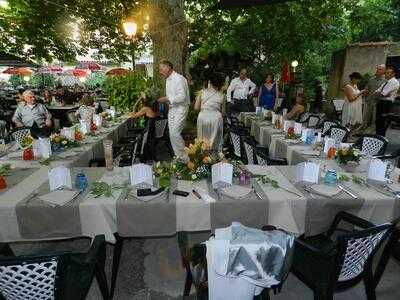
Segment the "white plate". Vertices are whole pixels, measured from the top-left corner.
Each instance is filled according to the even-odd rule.
[[[222,189],[221,188],[221,192],[226,195],[233,198],[243,198],[249,195],[252,191],[252,189],[250,188],[237,185],[233,185],[231,186],[226,187]]]
[[[320,194],[325,195],[331,197],[336,195],[340,193],[342,191],[336,186],[332,186],[321,184],[317,184],[319,185],[314,185],[310,186],[310,189]]]

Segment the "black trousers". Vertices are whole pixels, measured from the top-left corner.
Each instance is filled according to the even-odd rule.
[[[376,134],[380,135],[385,136],[386,131],[388,126],[386,121],[386,117],[383,116],[383,115],[391,112],[392,107],[393,103],[391,101],[385,100],[380,100],[377,104],[376,115],[376,123],[375,121],[376,127]]]
[[[254,105],[253,104],[251,100],[247,99],[232,99],[232,101],[229,108],[231,110],[229,111],[235,113],[246,112],[250,112],[255,111]]]

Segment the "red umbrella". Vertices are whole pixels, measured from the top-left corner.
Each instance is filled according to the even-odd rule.
[[[91,71],[96,71],[101,70],[102,66],[94,62],[83,62],[79,64],[80,65],[75,68],[78,69],[89,69]]]
[[[12,68],[8,68],[4,71],[2,72],[5,74],[17,75],[22,76],[28,76],[32,74],[33,72],[29,68],[21,67],[17,68],[11,67]]]
[[[69,69],[71,70],[67,70],[61,74],[66,75],[67,75],[79,77],[86,77],[90,71],[89,70],[81,69]]]
[[[106,75],[116,75],[116,76],[128,74],[130,71],[126,69],[122,68],[115,68],[108,70],[106,73]]]
[[[37,73],[42,74],[58,74],[63,72],[63,69],[59,66],[48,66],[46,67],[42,67],[38,69]]]

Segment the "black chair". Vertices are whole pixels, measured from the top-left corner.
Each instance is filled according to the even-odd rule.
[[[326,135],[327,135],[332,138],[335,139],[336,142],[342,143],[346,142],[349,135],[350,135],[350,131],[348,128],[341,126],[331,126],[329,130]]]
[[[258,149],[255,149],[256,164],[259,165],[267,166],[268,165],[288,165],[288,163],[286,159],[280,158],[273,158],[269,157],[268,153],[265,152]]]
[[[323,135],[327,134],[327,133],[333,125],[334,126],[340,126],[340,124],[338,122],[329,120],[324,120],[326,121],[323,121],[321,125],[322,133]]]
[[[393,164],[393,166],[398,167],[399,165],[400,152],[400,148],[395,151],[391,153],[387,154],[379,155],[375,155],[374,158],[377,158],[386,161],[391,161]]]
[[[104,235],[95,237],[89,250],[84,253],[59,253],[36,256],[8,257],[0,257],[0,299],[13,300],[17,299],[32,300],[36,299],[75,300],[84,300],[86,297],[91,286],[93,278],[96,277],[104,300],[109,299],[109,295],[106,277],[104,270],[106,252]]]
[[[330,228],[326,233],[312,237],[306,238],[303,235],[296,240],[292,271],[296,276],[314,292],[314,299],[333,299],[333,293],[351,288],[363,280],[365,287],[368,300],[376,299],[372,266],[372,262],[375,255],[380,246],[390,238],[393,230],[393,224],[385,224],[376,226],[367,221],[345,212],[339,212],[336,216]],[[350,232],[342,231],[338,226],[340,222],[345,222],[359,229]],[[336,232],[339,232],[338,237],[333,237]]]
[[[26,137],[30,135],[30,127],[19,127],[21,128],[17,128],[11,131],[10,133],[12,137],[17,143],[20,147],[21,148],[22,148],[21,144],[25,137]]]
[[[384,137],[379,135],[367,134],[365,134],[360,137],[355,143],[353,147],[357,148],[358,149],[364,154],[370,156],[384,155],[388,144],[388,140]]]
[[[307,119],[306,123],[308,128],[317,128],[321,120],[319,115],[311,114],[310,114]]]
[[[243,160],[244,158],[244,154],[242,142],[243,131],[242,131],[239,129],[234,128],[230,128],[229,135],[231,143],[231,152],[236,159]]]
[[[305,124],[308,120],[309,114],[307,112],[303,112],[305,113],[300,114],[296,121],[298,123],[300,123]]]
[[[245,158],[245,162],[250,165],[258,164],[255,156],[257,151],[265,153],[268,155],[268,147],[265,147],[257,144],[253,137],[249,136],[242,136],[242,141],[244,150]]]
[[[131,166],[134,160],[134,153],[136,152],[138,141],[132,139],[132,140],[123,144],[118,143],[113,145],[113,161],[114,165],[121,167],[127,166]],[[89,167],[105,167],[105,157],[102,158],[94,158],[89,160]]]
[[[207,269],[206,246],[205,244],[195,244],[189,251],[189,257],[183,258],[184,262],[184,266],[186,270],[186,276],[184,288],[183,297],[189,296],[192,285],[194,285],[196,292],[196,300],[208,300],[208,288]],[[280,283],[271,287],[270,289],[265,288],[261,294],[254,297],[254,300],[270,300],[270,290],[272,290],[275,294],[280,293],[289,273],[283,274]],[[278,230],[273,226],[268,226],[263,226],[262,230],[267,231]]]

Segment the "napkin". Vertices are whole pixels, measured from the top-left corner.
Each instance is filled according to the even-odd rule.
[[[49,205],[54,206],[62,206],[76,198],[76,197],[79,193],[79,191],[73,190],[55,190],[39,197],[39,199],[48,203]]]
[[[321,184],[317,184],[319,185],[311,185],[310,188],[311,189],[316,192],[323,195],[330,197],[332,197],[340,193],[342,191],[336,186],[332,186]]]

